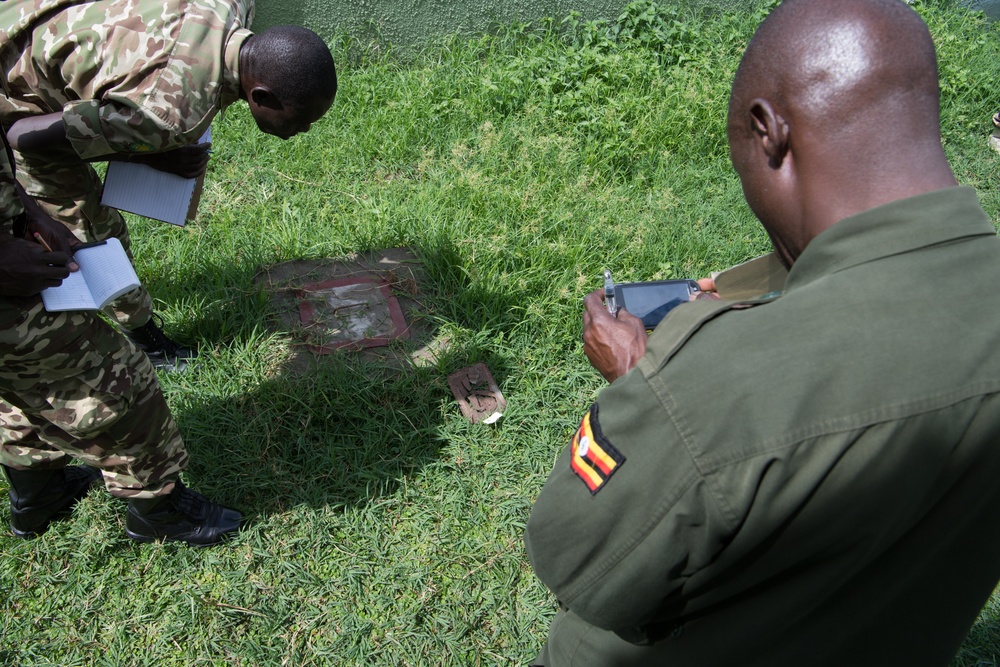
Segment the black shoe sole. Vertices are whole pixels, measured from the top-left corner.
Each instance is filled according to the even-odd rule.
[[[133,532],[126,528],[125,533],[132,540],[139,543],[147,544],[159,542],[184,543],[191,547],[197,548],[215,546],[229,541],[240,530],[236,530],[221,534],[216,541],[208,542],[191,542],[181,537],[153,537],[146,535],[141,535]]]

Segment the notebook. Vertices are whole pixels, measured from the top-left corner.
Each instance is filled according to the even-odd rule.
[[[105,206],[127,211],[135,214],[181,226],[196,216],[205,174],[197,178],[186,178],[158,170],[144,164],[112,161],[108,165],[101,202]],[[200,138],[199,143],[211,143],[211,133],[210,129]]]
[[[111,238],[102,244],[76,250],[72,259],[80,266],[79,271],[71,273],[59,286],[47,288],[41,292],[44,307],[48,312],[79,310],[100,310],[117,297],[139,286],[140,281],[119,239]]]

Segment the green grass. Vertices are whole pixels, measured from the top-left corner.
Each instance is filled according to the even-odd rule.
[[[767,239],[745,204],[725,146],[724,119],[731,77],[761,12],[689,16],[682,10],[637,6],[612,24],[549,21],[537,26],[512,26],[493,37],[445,39],[403,60],[390,55],[356,57],[343,65],[336,107],[307,134],[285,143],[257,132],[244,104],[235,106],[214,124],[214,156],[198,221],[183,229],[136,219],[132,225],[139,272],[174,337],[199,343],[203,360],[191,373],[160,377],[193,459],[185,477],[191,486],[247,512],[251,526],[230,545],[209,549],[133,544],[123,535],[124,504],[100,492],[86,499],[71,518],[31,543],[0,537],[0,665],[520,665],[535,657],[556,604],[532,573],[520,541],[532,500],[602,382],[580,351],[581,297],[600,284],[601,269],[611,267],[620,281],[702,276],[767,250]],[[264,265],[295,259],[313,259],[406,245],[420,255],[428,277],[420,295],[429,322],[452,342],[434,366],[393,373],[349,354],[331,356],[308,376],[290,374],[283,365],[295,338],[274,328],[270,302],[252,280]],[[918,3],[938,42],[942,76],[945,146],[960,181],[976,187],[989,214],[1000,220],[999,157],[986,147],[1000,73],[998,28],[948,3]],[[509,402],[503,421],[493,427],[468,425],[454,404],[446,383],[447,373],[480,360],[489,365]],[[954,665],[995,665],[1000,654],[1000,599],[992,599]],[[360,52],[345,40],[337,53]]]

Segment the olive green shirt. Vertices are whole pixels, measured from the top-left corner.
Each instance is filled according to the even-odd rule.
[[[533,509],[524,539],[536,574],[557,596],[561,605],[538,663],[549,667],[691,665],[706,666],[947,665],[1000,577],[1000,242],[971,187],[954,187],[891,203],[843,220],[816,237],[795,262],[781,296],[756,302],[697,302],[679,307],[654,331],[640,365],[601,392],[573,444],[562,454]]]

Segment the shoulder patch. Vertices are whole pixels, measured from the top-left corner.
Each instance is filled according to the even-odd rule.
[[[581,425],[570,443],[571,451],[571,469],[586,485],[592,495],[596,494],[625,461],[625,457],[608,441],[601,430],[598,418],[598,404],[594,403],[583,419]]]

